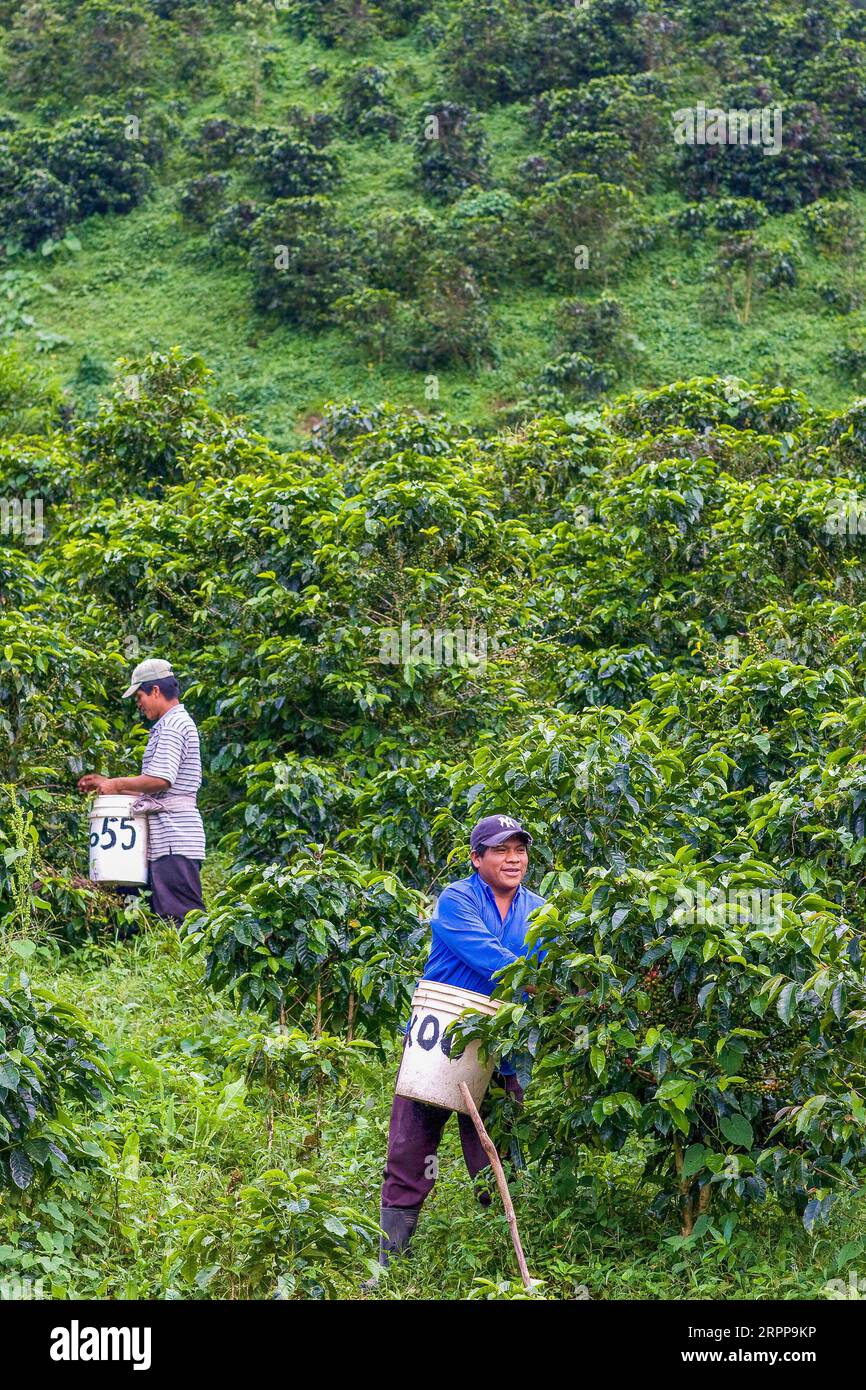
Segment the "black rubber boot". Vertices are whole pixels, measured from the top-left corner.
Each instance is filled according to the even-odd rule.
[[[380,1223],[385,1234],[380,1237],[379,1262],[384,1268],[388,1266],[392,1255],[403,1254],[407,1252],[419,1218],[421,1207],[380,1207]]]
[[[486,1210],[491,1207],[496,1189],[495,1178],[489,1167],[480,1172],[473,1181],[473,1188],[477,1202]]]

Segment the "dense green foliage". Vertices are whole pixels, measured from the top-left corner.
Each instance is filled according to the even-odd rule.
[[[589,4],[223,0],[0,0],[0,248],[0,781],[0,1267],[46,1277],[58,1295],[315,1298],[353,1295],[368,1269],[398,1036],[424,954],[431,897],[466,869],[469,826],[493,810],[517,814],[535,835],[530,882],[549,898],[535,925],[545,956],[506,973],[498,1018],[462,1028],[514,1052],[530,1086],[512,1147],[520,1217],[544,1292],[643,1295],[803,1296],[861,1256],[866,1122],[862,938],[866,837],[865,414],[849,391],[866,380],[863,251],[866,12],[827,0],[720,14],[702,0],[590,0]],[[204,741],[207,906],[177,939],[141,905],[89,884],[80,772],[137,770],[145,734],[118,697],[136,660],[153,653],[172,657]],[[432,1203],[418,1273],[392,1271],[384,1295],[510,1297],[507,1238],[446,1175],[447,1222]],[[675,138],[696,106],[780,114],[778,150]],[[494,1130],[509,1116],[494,1095]]]
[[[64,1108],[74,1100],[86,1103],[103,1099],[99,1084],[106,1078],[106,1067],[92,1035],[79,1013],[72,1006],[46,993],[34,992],[23,974],[16,979],[9,977],[0,984],[0,1188],[26,1190],[41,1179],[66,1176],[72,1163],[88,1163],[88,1154],[98,1153],[98,1147],[68,1117]]]
[[[206,978],[216,988],[228,988],[244,1007],[270,1008],[279,1017],[309,1018],[309,999],[315,998],[314,1037],[326,1029],[347,1031],[399,1032],[417,969],[418,949],[426,924],[422,925],[423,901],[388,874],[366,870],[343,855],[327,852],[295,855],[286,869],[274,864],[263,873],[251,867],[231,877],[206,914],[189,927],[194,945],[208,948]]]
[[[46,254],[53,260],[50,290],[35,284],[7,330],[54,353],[67,391],[66,410],[89,414],[114,358],[178,342],[216,366],[225,407],[240,405],[271,438],[297,445],[328,399],[351,395],[426,409],[428,402],[488,426],[586,402],[597,394],[755,364],[763,379],[807,386],[813,399],[838,405],[862,375],[863,279],[858,254],[866,177],[863,125],[866,36],[862,9],[831,1],[768,4],[753,23],[662,0],[591,0],[588,4],[484,3],[186,3],[32,0],[5,13],[0,49],[6,108],[0,115],[0,245],[16,276],[37,274]],[[623,307],[625,334],[591,347],[569,346],[559,330],[565,305],[612,292]],[[735,122],[723,143],[711,143],[712,112],[766,114],[744,142]],[[710,114],[701,138],[681,140],[683,121],[701,107]]]
[[[9,439],[8,484],[42,486],[44,458],[53,460],[41,541],[21,531],[5,537],[3,778],[17,789],[6,831],[4,921],[11,942],[52,934],[73,942],[146,919],[82,884],[82,820],[69,786],[86,761],[109,772],[136,759],[140,745],[116,699],[131,656],[144,648],[172,653],[204,737],[209,838],[234,865],[188,928],[185,955],[202,984],[312,1039],[316,1094],[350,1062],[327,1039],[365,1037],[390,1054],[423,953],[426,894],[463,868],[467,830],[478,815],[500,808],[521,816],[536,837],[534,879],[551,897],[536,927],[548,948],[543,964],[516,968],[502,986],[512,1002],[485,1033],[535,1060],[530,1102],[519,1126],[526,1153],[567,1205],[593,1177],[589,1152],[628,1149],[652,1186],[652,1211],[692,1232],[769,1195],[812,1227],[842,1192],[857,1193],[863,1173],[863,993],[859,922],[864,905],[862,553],[862,407],[823,413],[796,392],[707,378],[621,398],[601,413],[543,417],[498,437],[476,438],[441,418],[333,405],[308,451],[285,454],[210,404],[205,364],[176,351],[126,363],[99,414],[62,433]],[[595,318],[569,311],[583,342],[618,308],[602,297]],[[212,1227],[191,1214],[183,1271]],[[236,1060],[271,1055],[263,1041],[233,1049]],[[254,1181],[242,1194],[256,1212],[264,1196]],[[240,1260],[233,1235],[219,1262]],[[530,975],[539,991],[519,1002]]]

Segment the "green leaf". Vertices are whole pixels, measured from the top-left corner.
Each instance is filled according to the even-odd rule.
[[[664,913],[668,905],[668,897],[654,890],[649,894],[649,906],[654,920],[658,920]]]
[[[28,1188],[32,1182],[34,1174],[33,1166],[25,1151],[21,1148],[13,1148],[9,1154],[9,1166],[12,1179],[15,1185],[22,1190]]]
[[[752,1127],[746,1117],[738,1113],[723,1117],[720,1121],[720,1128],[725,1137],[732,1143],[747,1149],[751,1149],[754,1143],[754,1135]]]
[[[681,1173],[681,1178],[688,1178],[700,1171],[705,1165],[707,1150],[703,1144],[697,1143],[689,1146],[685,1151]]]
[[[20,1080],[20,1072],[18,1068],[14,1063],[8,1061],[0,1063],[0,1087],[4,1087],[8,1090],[16,1090]]]
[[[671,955],[678,966],[680,964],[688,948],[689,942],[688,937],[683,935],[674,939],[671,949]]]
[[[785,1024],[789,1023],[796,1004],[796,995],[797,987],[796,982],[788,982],[781,991],[776,1002],[776,1009],[780,1018]]]

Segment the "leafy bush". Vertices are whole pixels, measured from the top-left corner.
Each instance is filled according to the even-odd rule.
[[[71,59],[69,26],[66,18],[53,4],[43,2],[24,6],[16,5],[7,37],[7,50],[11,61],[8,79],[11,88],[24,99],[33,101],[47,89],[55,87],[61,73],[69,71]]]
[[[378,136],[385,135],[390,139],[396,139],[399,131],[399,119],[390,90],[390,77],[387,70],[370,64],[356,63],[343,75],[339,85],[340,101],[340,117],[347,130],[360,136]]]
[[[723,198],[709,208],[712,222],[716,229],[726,232],[737,232],[755,229],[766,220],[767,211],[764,205],[751,198]]]
[[[606,276],[611,265],[622,262],[638,247],[641,221],[634,195],[624,187],[602,182],[591,174],[569,174],[544,185],[538,194],[526,199],[521,206],[524,262],[551,287],[571,287],[578,277],[593,282]]]
[[[463,194],[450,209],[444,240],[453,255],[470,266],[482,285],[498,285],[509,278],[514,268],[518,245],[517,204],[510,195],[500,190],[481,192],[473,189]]]
[[[448,101],[432,103],[420,113],[414,143],[415,163],[421,186],[428,197],[439,202],[453,201],[465,190],[474,185],[484,185],[487,180],[487,159],[484,132],[478,117],[470,109]]]
[[[77,9],[72,37],[72,71],[78,84],[85,91],[115,91],[119,83],[134,87],[148,78],[156,58],[157,39],[150,10],[139,0],[85,0]],[[57,73],[58,84],[64,75]]]
[[[234,875],[203,916],[187,919],[188,938],[193,951],[206,951],[206,978],[213,987],[228,990],[242,1008],[265,1008],[296,1023],[305,1018],[313,1023],[314,1034],[347,1030],[375,1038],[402,1025],[419,965],[418,953],[426,927],[420,916],[422,899],[389,874],[370,870],[331,850],[298,853],[288,871],[274,864],[262,872],[249,867]]]
[[[308,111],[302,107],[294,106],[287,109],[285,117],[287,125],[300,139],[318,148],[324,147],[331,142],[338,130],[338,120],[334,113],[326,110]]]
[[[243,148],[249,155],[252,175],[261,185],[270,199],[290,199],[334,189],[339,177],[337,162],[333,156],[323,152],[304,140],[295,139],[275,130],[262,129],[249,136]]]
[[[851,314],[862,306],[864,299],[862,292],[857,289],[852,289],[828,282],[819,282],[815,287],[822,300],[829,305],[834,312],[843,315]]]
[[[738,323],[745,326],[750,322],[753,306],[760,294],[770,288],[789,287],[796,284],[796,252],[792,245],[774,247],[764,244],[751,232],[739,232],[729,237],[720,245],[715,262],[708,268],[707,277],[717,293],[718,301],[728,309]]]
[[[127,124],[122,117],[95,117],[67,123],[59,127],[49,147],[48,168],[68,186],[83,218],[94,213],[128,212],[142,201],[150,186],[149,165],[159,160],[160,148],[146,136],[138,137],[127,133]]]
[[[652,18],[641,0],[593,0],[592,4],[584,7],[540,8],[529,21],[523,59],[528,77],[527,90],[531,93],[559,87],[577,88],[595,77],[641,71],[646,63],[649,36],[648,23]]]
[[[3,704],[0,719],[0,761],[5,781],[25,790],[34,778],[65,787],[73,776],[83,773],[82,749],[88,746],[94,758],[103,757],[113,745],[112,726],[104,718],[93,719],[94,704],[103,705],[107,660],[77,642],[69,633],[67,621],[50,622],[39,616],[39,604],[25,616],[4,609],[0,609],[0,698]],[[37,800],[52,799],[44,791]],[[62,712],[62,723],[58,726],[58,712]]]
[[[364,0],[292,0],[288,13],[291,24],[301,36],[313,35],[326,47],[354,47],[371,38],[376,32],[375,9]]]
[[[397,350],[399,340],[398,312],[400,305],[399,297],[391,291],[363,287],[354,294],[339,297],[333,304],[334,317],[339,326],[347,330],[366,357],[377,359],[381,365],[386,356]]]
[[[580,352],[569,352],[561,354],[542,368],[540,376],[545,384],[557,387],[574,389],[584,396],[592,396],[600,394],[610,389],[614,379],[612,372]]]
[[[295,1091],[304,1099],[314,1090],[320,1097],[324,1085],[343,1090],[349,1083],[352,1062],[365,1051],[373,1050],[375,1045],[366,1039],[350,1039],[324,1034],[313,1037],[299,1030],[275,1024],[265,1029],[257,1028],[238,1036],[229,1046],[227,1054],[233,1066],[243,1065],[247,1079],[261,1075],[274,1105],[284,1106],[287,1098]]]
[[[237,865],[252,862],[266,863],[285,858],[312,843],[323,843],[335,839],[353,798],[352,790],[334,775],[333,770],[324,764],[292,755],[251,765],[246,770],[242,792],[231,814],[231,823],[239,823],[240,829],[232,829],[221,843],[231,851]]]
[[[525,44],[526,22],[523,7],[514,0],[480,0],[471,6],[457,9],[448,23],[440,50],[440,57],[457,92],[485,106],[495,102],[509,102],[520,96],[527,84]]]
[[[607,293],[594,300],[566,300],[559,305],[556,315],[557,327],[566,346],[571,351],[589,355],[608,356],[615,359],[621,356],[634,341],[629,337],[625,312],[619,300]]]
[[[70,1107],[86,1107],[101,1101],[109,1078],[101,1047],[78,1011],[46,991],[31,988],[23,974],[16,979],[8,975],[0,984],[0,1189],[23,1190],[67,1177],[74,1168],[92,1161],[99,1151]]]
[[[853,1187],[862,1144],[855,1092],[863,1061],[857,1018],[861,994],[854,936],[838,926],[832,905],[820,898],[768,892],[766,865],[682,864],[640,883],[627,874],[598,874],[587,894],[566,892],[546,911],[542,935],[552,946],[541,972],[531,974],[543,997],[562,992],[558,1003],[538,1017],[534,1007],[497,1028],[500,1040],[527,1042],[531,1027],[538,1029],[535,1052],[538,1071],[557,1075],[557,1100],[550,1112],[540,1100],[537,1122],[545,1139],[533,1149],[564,1158],[576,1142],[620,1148],[630,1133],[650,1140],[647,1168],[662,1185],[657,1205],[678,1199],[684,1235],[689,1234],[712,1201],[762,1200],[769,1186],[797,1208],[808,1224],[826,1213],[836,1187]],[[569,927],[552,941],[549,930],[568,913]],[[531,977],[526,969],[510,972],[512,985]]]
[[[141,359],[120,359],[120,376],[108,400],[100,408],[96,420],[82,423],[76,431],[76,441],[83,467],[92,476],[98,476],[106,489],[117,487],[124,491],[179,480],[196,446],[213,437],[220,418],[206,404],[205,387],[211,376],[201,357],[174,349],[167,353],[152,353]]]
[[[240,124],[226,117],[212,117],[203,122],[193,136],[189,137],[186,142],[188,149],[210,169],[221,169],[231,164],[241,153],[252,132],[252,128]]]
[[[866,337],[862,333],[851,335],[847,340],[829,354],[829,359],[833,367],[842,375],[852,381],[859,383],[866,379]]]
[[[413,309],[409,353],[410,362],[420,369],[457,363],[477,365],[492,355],[489,319],[479,286],[469,267],[443,257],[434,260],[419,289],[419,302]]]
[[[714,1193],[720,1201],[762,1199],[768,1187],[797,1208],[808,1224],[827,1213],[834,1190],[855,1187],[866,1129],[857,1092],[863,1061],[860,943],[827,865],[811,874],[808,845],[784,845],[791,817],[775,820],[792,789],[781,780],[799,763],[779,724],[783,707],[755,713],[775,730],[767,748],[782,755],[765,797],[732,802],[723,794],[735,769],[699,728],[698,709],[662,728],[662,707],[677,681],[655,677],[657,704],[635,706],[628,715],[598,708],[481,752],[454,786],[456,806],[472,782],[478,805],[518,804],[522,821],[538,835],[538,853],[556,869],[541,887],[555,894],[538,915],[537,933],[547,950],[543,963],[518,963],[502,979],[509,996],[531,981],[538,989],[529,1002],[508,1006],[480,1035],[532,1053],[537,1091],[524,1133],[534,1154],[558,1165],[567,1190],[580,1172],[579,1145],[619,1149],[632,1134],[645,1140],[647,1170],[660,1185],[658,1209],[678,1199],[684,1231],[690,1232]],[[772,670],[745,664],[734,679],[741,697],[747,681],[755,694]],[[592,868],[574,869],[573,843],[592,845]],[[790,815],[819,768],[802,769]]]
[[[637,391],[614,407],[612,417],[615,427],[626,434],[636,436],[673,427],[704,431],[727,424],[738,430],[771,435],[805,425],[808,418],[808,404],[802,393],[776,388],[753,387],[735,379],[704,378],[672,384],[652,391]]]
[[[379,1228],[368,1216],[323,1191],[311,1170],[270,1169],[221,1199],[212,1209],[179,1221],[176,1243],[168,1258],[174,1274],[185,1282],[190,1296],[237,1297],[321,1298],[339,1296],[342,1279],[356,1277],[359,1259],[372,1250]]]
[[[774,213],[788,212],[847,189],[850,185],[850,152],[846,139],[836,130],[824,112],[813,102],[785,102],[781,124],[782,147],[778,154],[766,158],[760,145],[686,143],[679,146],[679,180],[686,197],[701,199],[727,196],[760,200]],[[758,92],[751,89],[732,89],[722,94],[718,104],[723,111],[781,108],[781,99],[774,102],[765,87]]]
[[[150,187],[149,161],[159,157],[157,145],[128,136],[124,118],[96,116],[61,123],[54,132],[16,130],[0,138],[0,231],[32,248],[47,238],[61,239],[68,225],[94,213],[127,213],[141,202]]]
[[[77,219],[77,207],[68,188],[45,169],[36,169],[20,179],[12,195],[4,200],[2,211],[4,233],[13,243],[18,242],[26,249],[33,249],[47,239],[61,240],[70,224]]]
[[[833,119],[834,124],[852,137],[853,144],[851,150],[859,180],[862,176],[862,153],[859,147],[866,110],[866,43],[849,38],[840,43],[837,30],[826,34],[826,42],[812,42],[810,61],[803,63],[808,51],[803,49],[798,56],[803,69],[797,75],[795,90],[804,100],[811,100]]]
[[[254,301],[257,308],[303,326],[316,327],[328,319],[333,302],[349,290],[351,282],[352,251],[349,231],[338,219],[331,201],[319,195],[315,198],[281,199],[265,208],[250,229],[248,235],[249,263],[253,278]]]
[[[864,239],[864,232],[862,220],[856,208],[850,203],[824,199],[819,199],[803,210],[802,222],[810,238],[816,246],[847,257],[853,256],[862,250]]]
[[[440,229],[437,220],[426,208],[414,208],[401,211],[387,211],[372,219],[362,248],[361,256],[369,278],[377,287],[393,291],[399,295],[409,297],[416,295],[422,280],[436,255],[442,250]]]
[[[653,73],[633,76],[598,77],[577,90],[565,89],[546,91],[536,98],[532,111],[532,118],[552,154],[567,168],[596,174],[610,182],[624,182],[637,176],[645,180],[651,173],[668,174],[670,165],[668,119],[663,99],[664,87]]]
[[[215,217],[210,227],[209,238],[210,244],[219,252],[225,252],[228,248],[244,254],[247,249],[249,234],[262,210],[259,205],[250,200],[242,199],[229,205]]]
[[[30,105],[44,100],[45,92],[85,97],[92,93],[114,93],[119,90],[134,91],[167,71],[181,82],[197,75],[203,53],[193,38],[165,21],[173,17],[143,0],[87,0],[78,6],[34,0],[18,7],[8,35],[12,88]]]
[[[206,224],[213,221],[216,213],[222,208],[226,192],[230,182],[230,175],[223,173],[212,173],[187,181],[182,185],[178,198],[178,207],[182,214],[191,221]]]

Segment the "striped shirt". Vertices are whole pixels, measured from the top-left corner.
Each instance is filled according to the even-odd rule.
[[[180,703],[169,710],[152,726],[142,760],[142,774],[168,780],[172,794],[195,796],[201,784],[202,778],[199,737],[195,722]],[[202,819],[197,809],[148,814],[148,859],[152,860],[171,854],[197,860],[205,859],[205,835]],[[168,794],[156,792],[156,798]]]

